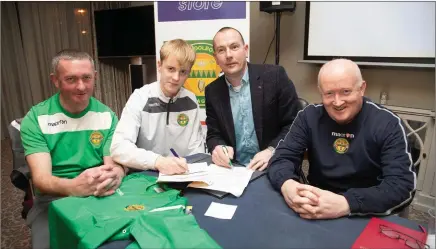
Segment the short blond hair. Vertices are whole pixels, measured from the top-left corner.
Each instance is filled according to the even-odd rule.
[[[160,58],[161,62],[168,58],[170,54],[176,55],[175,56],[180,65],[190,64],[189,65],[190,69],[192,67],[194,63],[196,58],[196,54],[194,49],[192,45],[188,44],[185,40],[181,39],[173,39],[175,40],[166,41],[163,45],[160,50]]]

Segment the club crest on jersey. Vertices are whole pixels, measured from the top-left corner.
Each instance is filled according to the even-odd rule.
[[[103,134],[99,131],[93,131],[90,136],[89,140],[93,146],[97,147],[100,146],[104,138]]]
[[[343,138],[339,138],[335,140],[333,146],[335,151],[339,154],[343,154],[347,151],[349,147],[349,143],[347,139]]]
[[[177,122],[180,126],[185,127],[189,122],[189,117],[187,115],[182,113],[183,114],[179,114],[177,118]]]
[[[133,205],[129,205],[124,208],[125,211],[140,211],[145,209],[145,206],[141,204],[131,204]]]

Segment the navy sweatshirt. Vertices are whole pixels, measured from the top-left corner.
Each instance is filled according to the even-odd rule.
[[[339,125],[329,116],[323,105],[310,105],[298,113],[296,118],[284,140],[280,141],[270,162],[268,176],[274,188],[279,191],[284,182],[289,179],[299,180],[299,174],[304,152],[308,150],[309,169],[308,180],[310,184],[319,188],[343,195],[349,203],[351,215],[387,215],[411,202],[416,186],[416,178],[403,123],[397,115],[363,97],[363,105],[361,110],[350,124]]]

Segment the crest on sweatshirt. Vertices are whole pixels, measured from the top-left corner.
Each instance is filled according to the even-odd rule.
[[[93,131],[90,136],[89,139],[89,140],[94,147],[99,147],[101,144],[104,138],[103,134],[99,131]]]
[[[189,122],[189,117],[187,115],[182,113],[183,114],[179,114],[177,118],[177,122],[180,126],[185,127]]]
[[[334,142],[333,146],[335,151],[339,154],[343,154],[347,151],[349,147],[349,143],[347,139],[343,138],[337,138]]]

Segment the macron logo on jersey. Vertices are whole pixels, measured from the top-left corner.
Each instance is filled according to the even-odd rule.
[[[352,139],[354,138],[354,134],[346,133],[342,133],[332,132],[332,134],[331,135],[335,137],[348,138],[352,138]]]
[[[63,124],[67,124],[67,120],[58,120],[60,121],[49,123],[51,122],[48,122],[48,126],[57,126]]]
[[[110,112],[100,112],[88,111],[85,115],[79,118],[72,118],[67,116],[63,113],[57,113],[49,115],[42,115],[38,116],[38,122],[40,127],[43,134],[56,134],[64,132],[73,132],[89,130],[94,131],[99,131],[106,130],[110,129],[112,122],[112,117]]]

